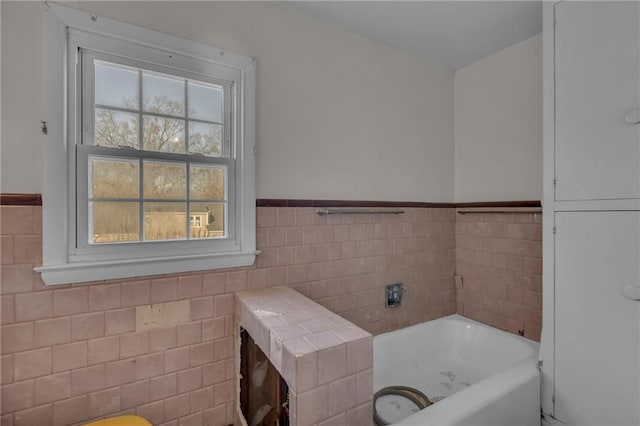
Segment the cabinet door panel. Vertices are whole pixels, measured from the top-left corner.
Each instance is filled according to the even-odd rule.
[[[625,297],[621,292],[625,286],[640,285],[640,212],[568,212],[556,213],[555,312],[555,416],[561,421],[574,425],[640,425],[640,302]]]
[[[629,112],[640,107],[640,2],[628,1],[571,2],[566,1],[556,5],[555,44],[556,164],[556,200],[596,200],[640,198],[640,125],[626,124],[625,118]]]

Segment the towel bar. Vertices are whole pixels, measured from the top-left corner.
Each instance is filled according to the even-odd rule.
[[[374,209],[360,208],[362,209],[354,208],[322,208],[315,211],[319,215],[346,214],[402,214],[406,212],[401,209]]]

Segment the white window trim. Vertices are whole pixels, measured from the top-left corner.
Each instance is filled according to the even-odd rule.
[[[44,94],[43,119],[48,127],[43,139],[43,176],[43,266],[35,268],[47,285],[63,284],[213,269],[252,265],[255,259],[255,61],[249,57],[110,19],[93,15],[79,10],[50,3],[45,13],[44,46]],[[153,48],[235,70],[240,73],[237,96],[242,99],[237,129],[236,146],[236,207],[238,211],[236,218],[236,243],[233,248],[223,252],[198,253],[173,255],[168,252],[164,255],[138,259],[116,260],[78,260],[73,258],[69,243],[69,217],[74,214],[75,168],[69,165],[69,153],[76,142],[70,139],[69,124],[68,97],[74,93],[67,85],[68,38],[70,30],[81,31]]]

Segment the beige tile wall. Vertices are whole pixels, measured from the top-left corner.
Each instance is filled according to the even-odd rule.
[[[455,287],[453,279],[455,267],[454,209],[407,208],[404,215],[343,215],[317,216],[314,208],[259,208],[257,239],[262,252],[256,265],[266,268],[267,282],[271,285],[286,284],[373,334],[394,330],[450,314],[455,312]],[[407,292],[403,306],[399,309],[384,308],[384,285],[397,282],[403,282]]]
[[[484,213],[476,214],[456,215],[456,249],[457,275],[462,276],[462,283],[457,282],[457,312],[468,317],[511,332],[539,341],[541,330],[542,308],[542,213]]]
[[[258,208],[258,247],[262,252],[255,267],[220,271],[103,282],[86,285],[46,287],[31,268],[41,263],[41,207],[1,206],[1,259],[1,425],[69,425],[120,413],[138,413],[158,425],[225,425],[233,420],[233,291],[287,284],[374,334],[399,328],[455,312],[455,242],[453,209],[408,209],[405,215],[316,216],[313,208]],[[190,320],[177,325],[140,330],[136,326],[135,307],[179,300],[189,300]],[[408,291],[404,306],[398,309],[383,308],[384,284],[403,281]]]

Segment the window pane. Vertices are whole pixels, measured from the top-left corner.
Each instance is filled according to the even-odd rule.
[[[136,160],[107,160],[90,158],[91,176],[92,180],[90,190],[91,192],[90,197],[97,198],[138,198],[139,190],[139,162]]]
[[[194,118],[222,123],[223,111],[223,92],[222,87],[218,86],[208,85],[192,82],[188,82],[189,110],[189,117]]]
[[[137,110],[139,108],[138,97],[138,71],[134,69],[118,65],[100,61],[95,61],[95,98],[94,103],[100,105],[113,106]]]
[[[135,202],[118,202],[112,201],[106,202],[98,201],[89,203],[91,224],[89,231],[89,235],[90,243],[96,244],[132,241],[139,241],[139,203]]]
[[[95,145],[113,147],[119,147],[124,146],[129,147],[138,148],[138,137],[139,115],[134,113],[121,112],[107,109],[95,108]]]
[[[143,72],[143,107],[144,111],[158,113],[175,116],[184,117],[185,113],[185,103],[184,99],[185,91],[184,87],[185,79],[174,78],[167,76]]]
[[[186,199],[186,164],[174,164],[144,161],[143,165],[144,177],[144,199]]]
[[[209,166],[196,166],[190,165],[190,199],[213,200],[225,200],[225,169],[221,167]]]
[[[189,153],[200,153],[204,155],[215,156],[222,156],[222,125],[194,122],[189,121]]]
[[[144,150],[155,151],[178,153],[185,153],[184,121],[182,120],[159,117],[144,115]]]
[[[151,240],[186,239],[186,203],[144,203],[144,240]]]
[[[224,211],[225,207],[225,203],[190,203],[190,238],[225,237],[225,220]]]

